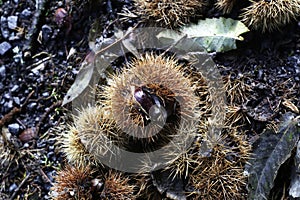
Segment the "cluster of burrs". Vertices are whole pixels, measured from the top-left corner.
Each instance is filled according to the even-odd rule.
[[[245,7],[244,8],[239,5],[237,0],[217,0],[215,3],[215,7],[220,10],[225,14],[229,14],[235,8],[243,8],[239,17],[250,29],[265,32],[272,32],[280,29],[291,22],[296,20],[296,18],[300,16],[300,2],[297,0],[253,0],[242,2]],[[135,4],[135,12],[142,20],[165,27],[174,28],[190,23],[191,20],[199,18],[204,15],[208,6],[209,8],[209,1],[201,0],[190,0],[186,1],[180,0],[155,0],[157,1],[134,0]]]
[[[146,53],[139,58],[135,58],[119,71],[109,75],[107,83],[97,88],[97,104],[83,109],[78,116],[74,117],[74,122],[63,130],[58,131],[59,135],[58,140],[70,166],[59,172],[57,180],[53,188],[54,200],[78,197],[89,199],[120,199],[120,195],[125,199],[134,199],[140,197],[150,196],[154,194],[151,176],[152,171],[167,173],[171,177],[183,179],[187,188],[186,193],[195,198],[219,197],[225,194],[228,197],[236,198],[245,195],[246,178],[243,174],[243,166],[248,158],[250,150],[249,145],[241,135],[233,128],[224,132],[215,145],[209,151],[209,156],[202,156],[202,142],[210,124],[209,117],[211,113],[211,97],[208,91],[208,84],[204,76],[190,65],[183,62],[182,64],[174,57],[169,57],[152,53]],[[112,169],[105,163],[123,150],[140,154],[153,152],[163,149],[160,159],[165,161],[165,165],[161,169],[157,168],[158,163],[149,163],[147,159],[141,161],[137,168],[136,174],[128,173]],[[224,187],[221,193],[216,193],[223,184],[228,186]],[[185,146],[187,138],[192,138],[189,145]],[[231,177],[229,183],[227,183],[229,175]]]

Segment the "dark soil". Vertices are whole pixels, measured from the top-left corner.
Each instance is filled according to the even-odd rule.
[[[102,26],[107,28],[102,37],[108,37],[113,29],[112,25],[126,29],[132,22],[125,24],[118,24],[116,20],[123,6],[131,7],[130,2],[120,1],[91,2],[79,1],[74,2],[66,1],[47,1],[16,0],[12,1],[0,1],[1,30],[0,41],[0,126],[3,135],[8,138],[8,149],[5,153],[10,154],[10,158],[0,156],[0,178],[1,182],[0,199],[49,199],[49,191],[57,171],[64,163],[64,158],[55,146],[55,135],[51,132],[47,132],[51,127],[55,127],[62,121],[62,117],[68,112],[69,106],[61,107],[62,99],[74,81],[81,63],[89,53],[88,40],[90,27],[96,18]],[[228,78],[233,81],[243,81],[247,86],[248,90],[243,91],[246,98],[237,104],[249,121],[245,129],[253,136],[257,135],[268,125],[272,123],[277,124],[282,114],[288,111],[293,111],[292,107],[282,103],[287,100],[295,106],[300,109],[300,21],[291,24],[282,31],[271,34],[261,34],[257,32],[251,32],[244,35],[245,41],[238,43],[238,50],[217,54],[213,60],[220,65],[219,69],[224,79]]]

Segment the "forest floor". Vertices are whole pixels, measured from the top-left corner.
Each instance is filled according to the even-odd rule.
[[[131,7],[130,1],[107,1],[100,3],[98,7],[80,2],[17,0],[12,1],[0,1],[1,30],[0,39],[0,128],[2,135],[2,141],[0,140],[3,155],[0,161],[0,199],[49,199],[49,192],[57,172],[64,164],[64,158],[55,145],[55,135],[47,130],[60,125],[70,106],[61,106],[63,98],[74,81],[81,64],[90,53],[89,44],[89,33],[91,25],[96,19],[100,20],[102,26],[107,27],[115,22],[118,18],[123,6]],[[259,134],[266,127],[272,123],[278,123],[283,113],[290,111],[298,114],[295,108],[300,109],[300,21],[292,23],[282,30],[271,34],[263,34],[254,31],[244,34],[245,41],[238,43],[238,49],[223,53],[217,53],[214,57],[214,61],[220,65],[219,71],[223,77],[228,77],[233,81],[246,83],[249,88],[247,96],[247,102],[243,102],[243,112],[251,122],[246,129],[253,135]],[[279,190],[283,193],[283,187],[288,188],[290,177],[283,177],[284,184],[278,184]],[[10,140],[9,144],[3,145],[5,140]]]

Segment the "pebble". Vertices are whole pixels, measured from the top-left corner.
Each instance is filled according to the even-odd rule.
[[[23,147],[26,148],[28,148],[30,145],[28,143],[24,143]]]
[[[52,33],[52,29],[51,27],[47,25],[43,25],[42,28],[42,36],[43,42],[45,42],[49,41],[49,40],[51,37]]]
[[[18,92],[19,88],[20,88],[19,85],[14,85],[12,89],[11,88],[11,92]]]
[[[11,192],[15,190],[18,186],[14,183],[9,187],[9,191]]]
[[[16,149],[23,148],[38,149],[41,154],[31,159],[42,160],[48,156],[48,160],[53,163],[45,172],[51,181],[54,182],[53,175],[55,175],[55,170],[51,170],[59,165],[59,161],[63,162],[62,154],[55,155],[56,146],[54,146],[55,140],[50,136],[51,140],[48,144],[48,135],[45,140],[40,143],[38,138],[32,138],[35,140],[30,140],[30,131],[25,127],[35,127],[44,113],[44,109],[52,103],[51,93],[52,87],[57,87],[57,82],[63,79],[65,75],[69,74],[65,66],[67,62],[61,59],[57,59],[56,54],[57,50],[65,59],[64,44],[55,44],[58,42],[65,42],[65,37],[57,27],[52,26],[52,15],[45,16],[43,11],[39,17],[40,10],[36,9],[34,1],[25,3],[19,0],[13,0],[11,1],[1,1],[4,3],[0,7],[0,67],[0,119],[10,111],[14,107],[19,108],[24,102],[29,93],[34,90],[36,91],[31,97],[21,113],[15,114],[14,119],[6,124],[9,126],[8,130],[18,145]],[[20,181],[23,177],[18,173],[20,166],[23,170],[24,166],[28,172],[36,168],[28,162],[21,166],[15,165],[10,166],[13,169],[7,169],[10,175],[8,181],[3,182],[7,187],[0,191],[0,200],[9,198],[19,185]],[[33,58],[32,56],[39,53],[38,51],[54,54],[53,62],[63,67],[58,69],[48,68],[51,61],[44,62],[45,70],[38,70],[37,74],[32,73],[28,75],[31,69],[30,65],[44,58],[45,53]],[[35,29],[36,24],[32,24],[32,20],[37,20],[38,24],[41,28],[43,36],[42,43],[47,42],[47,45],[37,46],[31,47],[31,40],[35,40],[27,31],[31,33],[31,29]],[[43,180],[39,180],[36,184],[39,192],[32,195],[34,199],[51,199],[46,195],[52,186],[52,184],[46,184]],[[48,115],[41,125],[41,134],[44,134],[48,129],[57,119],[51,121]],[[22,188],[15,197],[15,199],[26,199],[27,190]],[[19,35],[17,31],[18,27],[24,28],[23,35]],[[56,6],[56,2],[51,2],[44,8],[52,8],[52,4]],[[65,7],[65,1],[60,0],[61,7]],[[2,198],[1,193],[8,194],[8,198]],[[60,39],[53,38],[55,31]],[[31,177],[26,184],[33,184]],[[53,76],[58,77],[59,80],[52,80]],[[67,84],[75,78],[70,79],[66,79]],[[44,26],[40,22],[49,24]],[[46,163],[41,163],[42,168]],[[34,35],[39,33],[34,31]],[[20,137],[23,132],[25,135]],[[25,37],[29,39],[26,42]],[[25,64],[21,60],[24,59]],[[29,139],[25,139],[29,135]],[[38,165],[38,160],[35,164]],[[34,100],[42,99],[38,101]],[[35,145],[32,145],[33,141]]]
[[[1,43],[0,46],[0,55],[4,55],[7,51],[11,49],[12,45],[11,47],[11,44],[6,41],[5,41]]]
[[[10,98],[11,100],[11,96],[10,93],[6,93],[2,96],[5,98],[9,100]]]
[[[8,28],[12,29],[13,31],[17,26],[18,17],[16,16],[9,16],[7,19],[8,24]]]
[[[19,46],[16,46],[12,49],[13,53],[17,54],[20,53],[20,49]]]
[[[62,51],[58,51],[57,55],[58,53],[58,55],[63,57],[65,53]]]
[[[4,106],[6,107],[6,112],[7,112],[13,108],[13,101],[12,100],[8,100],[10,101],[6,102]]]
[[[19,133],[20,129],[20,125],[17,123],[12,123],[14,124],[9,124],[8,127],[9,132],[15,135],[17,135]]]
[[[32,12],[27,8],[25,9],[21,12],[21,17],[25,18],[25,19],[30,17],[32,14]]]
[[[17,53],[17,54],[13,56],[15,63],[19,63],[23,64],[24,63],[23,59],[22,52],[21,52]]]
[[[3,16],[1,16],[0,21],[1,32],[4,39],[7,39],[9,36],[9,34],[7,22],[7,18]]]
[[[27,105],[28,110],[33,111],[34,111],[37,106],[37,103],[35,102],[33,102]]]
[[[44,97],[49,97],[49,92],[43,92],[42,95]]]
[[[6,74],[6,67],[5,66],[1,66],[0,69],[0,78],[5,78]]]
[[[18,97],[13,97],[13,100],[15,104],[19,106],[20,104],[20,98]]]
[[[57,5],[58,3],[58,7],[59,7],[63,6],[63,2],[62,1],[58,1]]]

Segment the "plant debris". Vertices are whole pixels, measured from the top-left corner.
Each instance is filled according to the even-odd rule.
[[[204,155],[196,154],[202,139],[198,137],[190,151],[178,157],[178,161],[167,167],[164,175],[137,174],[139,175],[126,174],[105,169],[91,174],[96,177],[87,177],[88,181],[84,181],[83,188],[93,189],[98,198],[116,198],[165,199],[193,198],[214,199],[246,199],[248,194],[244,166],[250,155],[250,146],[254,146],[254,153],[260,150],[256,146],[260,140],[263,148],[267,137],[277,144],[272,148],[258,154],[267,158],[260,167],[270,166],[271,160],[277,155],[278,160],[269,178],[270,182],[266,187],[260,187],[263,181],[258,182],[251,178],[251,196],[258,199],[260,194],[267,198],[279,199],[298,198],[299,176],[299,168],[293,162],[298,163],[299,151],[295,149],[299,130],[290,117],[279,129],[282,116],[287,113],[295,119],[299,118],[300,100],[300,36],[299,7],[299,0],[287,1],[242,1],[238,3],[234,0],[205,1],[205,6],[201,0],[191,12],[197,12],[196,16],[189,17],[189,8],[184,12],[174,13],[170,19],[165,13],[176,11],[165,7],[163,13],[156,11],[160,16],[148,15],[151,9],[141,11],[136,0],[108,0],[54,1],[43,0],[37,1],[28,0],[22,1],[0,1],[0,156],[0,199],[52,199],[51,188],[60,180],[59,175],[71,165],[75,166],[77,162],[68,162],[68,160],[76,160],[86,154],[84,147],[78,154],[64,154],[64,148],[82,147],[76,131],[61,128],[70,122],[71,102],[85,87],[77,87],[77,92],[66,95],[78,75],[82,77],[84,61],[95,71],[91,63],[104,61],[96,57],[102,55],[101,50],[116,47],[110,55],[114,62],[101,64],[112,64],[111,72],[118,72],[118,65],[127,64],[129,58],[139,55],[140,49],[132,47],[135,42],[146,42],[141,37],[139,41],[134,40],[132,30],[152,24],[171,27],[178,30],[183,26],[197,29],[196,35],[203,31],[196,22],[206,23],[214,21],[222,24],[222,32],[217,32],[221,38],[212,37],[209,41],[218,41],[222,44],[205,47],[212,52],[212,59],[217,64],[220,80],[224,82],[224,87],[227,99],[226,106],[227,131],[223,130],[222,140]],[[178,46],[189,47],[200,43],[190,38],[180,37],[179,43],[172,41],[166,44],[163,54],[167,55]],[[230,42],[224,43],[223,31],[234,30],[234,27],[241,27],[231,35]],[[95,163],[94,157],[87,157],[82,163]],[[275,11],[278,15],[264,15],[267,10]],[[181,20],[176,25],[171,22],[179,15]],[[270,173],[258,173],[263,180]],[[105,83],[107,76],[100,77],[100,84]],[[63,132],[63,140],[56,134],[57,130]],[[181,180],[178,185],[171,181],[177,178]],[[277,153],[280,146],[284,147],[282,153]],[[115,57],[128,51],[125,57]],[[97,170],[102,170],[104,166],[98,165]],[[69,142],[72,146],[60,146]],[[242,20],[250,31],[238,20]],[[70,190],[69,195],[78,194]],[[228,184],[228,178],[235,179]],[[104,70],[96,68],[101,74]],[[292,173],[286,175],[285,169]],[[289,141],[289,133],[293,133]],[[204,41],[199,41],[204,44],[209,44]],[[114,36],[116,43],[112,43]],[[224,23],[229,25],[224,28]],[[69,100],[63,100],[69,96]]]
[[[273,187],[276,176],[281,165],[290,157],[293,150],[296,146],[299,139],[300,133],[300,129],[297,124],[299,123],[299,117],[295,118],[292,114],[286,113],[284,118],[280,125],[281,126],[277,134],[272,131],[268,130],[261,134],[261,137],[253,145],[253,156],[249,162],[249,166],[246,169],[245,173],[249,174],[248,188],[250,189],[249,195],[249,199],[264,199],[269,195],[270,191]]]

